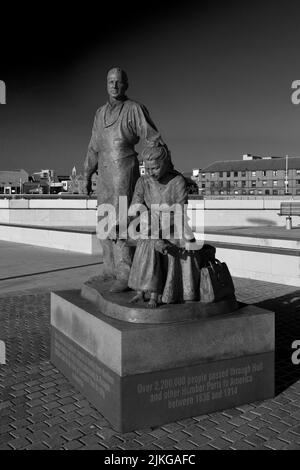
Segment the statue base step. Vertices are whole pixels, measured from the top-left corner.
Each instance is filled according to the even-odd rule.
[[[81,290],[82,297],[96,305],[100,312],[110,317],[120,320],[135,323],[171,323],[180,321],[200,319],[233,312],[239,308],[239,305],[234,297],[227,298],[216,303],[205,303],[197,301],[188,301],[184,303],[176,304],[163,304],[154,309],[147,308],[147,302],[141,301],[133,304],[129,301],[134,297],[135,292],[131,290],[120,293],[112,293],[109,291],[114,281],[108,280],[103,280],[100,275],[85,282]]]
[[[174,421],[273,397],[274,389],[274,313],[253,306],[242,306],[230,314],[187,320],[175,323],[147,324],[130,323],[103,315],[96,306],[82,297],[79,290],[51,293],[51,360],[55,365],[110,422],[117,431],[125,432]]]

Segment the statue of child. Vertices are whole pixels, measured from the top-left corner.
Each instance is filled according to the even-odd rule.
[[[182,174],[175,170],[171,160],[170,153],[166,146],[159,146],[145,148],[142,154],[145,167],[145,175],[140,177],[137,181],[131,205],[129,209],[129,216],[135,215],[140,204],[148,211],[147,219],[151,221],[151,226],[141,227],[140,237],[138,241],[129,277],[128,286],[136,291],[136,295],[132,298],[131,302],[136,302],[144,300],[146,293],[150,296],[148,308],[156,308],[161,299],[164,303],[174,302],[178,297],[175,291],[182,290],[182,265],[176,253],[183,254],[186,243],[194,241],[192,232],[186,225],[185,209],[188,195],[186,181]],[[163,227],[162,218],[162,213],[169,214],[165,221],[170,222],[168,227]],[[199,277],[199,267],[195,266],[192,270]],[[198,293],[192,294],[190,300],[194,300]],[[192,264],[198,263],[193,259]],[[166,237],[166,232],[171,235]],[[189,270],[192,277],[194,274]]]

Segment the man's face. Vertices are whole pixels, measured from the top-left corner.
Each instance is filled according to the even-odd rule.
[[[109,97],[110,97],[116,100],[120,99],[125,96],[125,93],[127,89],[127,84],[124,80],[123,75],[119,72],[113,72],[115,71],[108,73],[107,82],[107,90]]]
[[[154,161],[146,161],[145,164],[145,170],[146,174],[150,176],[153,179],[158,181],[159,180],[165,175],[166,171],[166,167],[164,163],[163,162],[159,162],[156,160],[152,160]]]

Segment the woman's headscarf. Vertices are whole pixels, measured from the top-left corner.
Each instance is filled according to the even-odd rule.
[[[164,162],[166,165],[169,171],[174,169],[174,166],[171,159],[171,154],[169,150],[166,145],[162,146],[158,146],[148,147],[144,148],[141,155],[144,162],[147,161],[153,161]]]

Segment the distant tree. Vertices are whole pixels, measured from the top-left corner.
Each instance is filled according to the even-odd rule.
[[[199,189],[198,185],[195,181],[188,177],[184,177],[187,184],[188,192],[190,194],[199,194]]]

